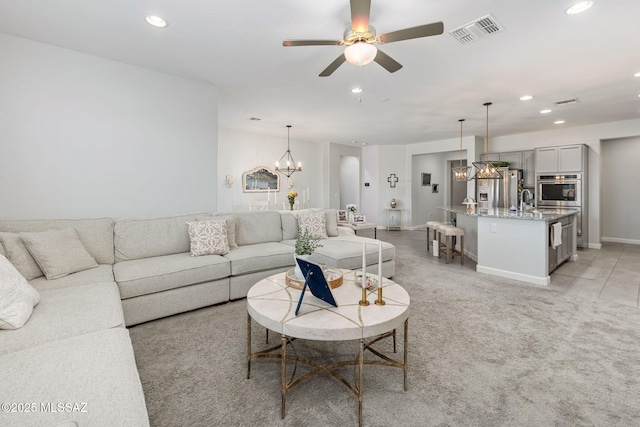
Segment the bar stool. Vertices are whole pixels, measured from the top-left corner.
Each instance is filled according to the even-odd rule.
[[[442,230],[446,229],[447,228],[455,227],[455,226],[447,222],[448,223],[442,223],[436,226],[434,230],[434,240],[438,240],[438,258],[440,258],[440,254],[443,253],[443,249],[446,249],[446,247],[442,242]]]
[[[434,245],[433,244],[433,240],[435,240],[437,236],[436,227],[436,226],[444,224],[443,222],[439,221],[428,221],[426,222],[427,232],[427,251],[429,251],[430,246]],[[433,230],[433,239],[430,238],[430,230]]]
[[[439,230],[439,246],[443,247],[441,240],[443,233],[445,236],[445,243],[444,248],[446,251],[446,263],[448,264],[450,259],[456,255],[459,255],[461,259],[461,265],[465,264],[464,263],[464,237],[465,233],[463,229],[454,226],[448,227],[443,227],[441,226]],[[460,237],[460,250],[459,252],[455,250],[455,238]]]

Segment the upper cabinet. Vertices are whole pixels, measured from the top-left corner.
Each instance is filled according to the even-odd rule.
[[[498,153],[481,154],[481,160],[485,161],[508,162],[509,164],[509,169],[523,169],[524,188],[534,188],[535,184],[535,153],[534,149],[529,151],[508,152]]]
[[[553,173],[578,172],[583,171],[586,146],[582,145],[570,145],[566,146],[550,147],[539,148],[535,150],[535,169],[537,174],[546,173]]]

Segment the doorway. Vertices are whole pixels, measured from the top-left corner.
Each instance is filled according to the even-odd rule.
[[[347,204],[356,204],[359,210],[361,209],[360,200],[360,158],[355,156],[341,156],[340,167],[340,209],[345,209]]]

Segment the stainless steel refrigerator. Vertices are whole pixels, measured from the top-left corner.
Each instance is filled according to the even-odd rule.
[[[497,208],[512,209],[510,208],[519,209],[520,197],[520,193],[523,181],[523,169],[515,169],[499,168],[503,173],[504,179],[476,179],[476,196],[477,206],[480,209]]]

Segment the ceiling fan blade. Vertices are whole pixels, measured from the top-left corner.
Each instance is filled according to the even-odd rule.
[[[289,46],[304,46],[325,45],[338,45],[343,41],[339,40],[285,40],[282,45],[286,47]]]
[[[371,0],[350,0],[351,13],[352,27],[353,31],[358,32],[363,32],[367,31],[369,27],[369,23]]]
[[[385,43],[389,43],[404,40],[439,35],[444,32],[444,27],[442,22],[433,23],[414,27],[379,35],[381,42]]]
[[[318,75],[321,77],[327,77],[331,75],[336,69],[346,61],[344,54],[342,54]]]
[[[378,50],[376,56],[373,60],[384,68],[391,73],[393,73],[401,69],[402,65],[386,54],[379,49]]]

